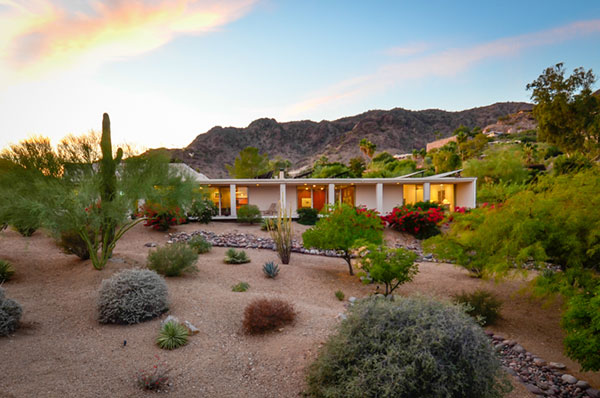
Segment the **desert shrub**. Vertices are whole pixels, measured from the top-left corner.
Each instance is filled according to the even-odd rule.
[[[152,390],[150,391],[160,390],[166,388],[168,384],[169,378],[168,374],[170,370],[164,362],[158,362],[149,369],[151,370],[142,370],[138,371],[136,378],[136,382],[139,388],[143,390]],[[155,359],[159,360],[158,355]]]
[[[179,276],[186,272],[194,272],[198,270],[195,264],[198,258],[198,252],[183,242],[178,242],[161,247],[149,252],[147,260],[148,264],[148,268],[166,276]]]
[[[392,228],[402,232],[406,232],[414,236],[418,239],[425,239],[440,233],[439,225],[444,217],[443,210],[438,207],[430,207],[426,210],[419,207],[415,208],[411,206],[404,206],[400,207],[396,207],[386,216],[381,218]]]
[[[338,290],[334,293],[335,295],[335,296],[339,301],[343,301],[345,297],[345,296],[343,292],[344,291]]]
[[[575,173],[585,169],[588,169],[592,167],[592,162],[582,154],[576,153],[571,156],[564,155],[560,155],[555,158],[553,165],[553,174],[556,175]]]
[[[225,263],[232,264],[240,264],[247,263],[251,261],[247,256],[246,252],[243,250],[228,249],[225,254],[226,256],[224,260]]]
[[[67,254],[74,254],[84,261],[90,258],[90,254],[88,246],[86,242],[77,231],[71,230],[61,232],[57,245]],[[94,237],[90,236],[90,241]]]
[[[268,225],[270,235],[275,244],[275,248],[282,263],[285,264],[289,264],[292,251],[292,224],[291,211],[288,213],[285,209],[280,206],[277,218],[273,220],[273,225]]]
[[[115,274],[108,279],[103,280],[99,291],[98,308],[99,314],[98,318],[101,323],[134,324],[154,318],[168,310],[168,292],[165,280],[154,271],[138,269],[126,269]]]
[[[156,340],[157,345],[162,349],[166,349],[171,350],[187,344],[188,338],[189,333],[187,328],[180,323],[174,321],[170,321],[163,324]]]
[[[298,223],[304,225],[315,225],[318,220],[318,213],[319,213],[317,209],[309,208],[301,208],[297,210],[298,218]]]
[[[578,361],[581,365],[583,370],[596,370],[600,369],[600,324],[600,319],[597,314],[600,314],[600,282],[592,294],[582,294],[574,296],[568,301],[568,307],[563,316],[562,320],[562,324],[567,333],[564,343],[569,357]]]
[[[188,245],[199,254],[203,254],[209,252],[212,248],[212,244],[207,241],[203,236],[199,235],[195,235],[188,241]]]
[[[238,284],[234,285],[231,287],[233,292],[244,292],[248,290],[250,286],[247,282],[239,282]]]
[[[515,184],[521,184],[529,181],[529,173],[525,165],[525,159],[521,146],[507,145],[493,147],[485,151],[485,157],[481,159],[474,158],[466,161],[464,166],[463,175],[469,177],[478,177],[478,183],[490,183],[509,182]]]
[[[453,296],[455,302],[465,305],[466,313],[474,318],[483,326],[493,325],[500,316],[500,309],[502,305],[502,301],[489,292],[481,289],[471,293],[462,292],[464,293]]]
[[[22,313],[22,307],[15,301],[11,299],[5,297],[4,289],[0,288],[0,336],[5,336],[13,332],[17,329]]]
[[[263,266],[263,273],[269,278],[275,278],[278,274],[279,273],[279,269],[278,265],[274,264],[275,263],[271,261],[266,263]]]
[[[356,209],[350,206],[344,204],[340,204],[328,209],[324,217],[319,219],[316,225],[302,234],[304,247],[313,247],[325,250],[336,250],[347,263],[350,275],[354,274],[351,262],[352,254],[351,252],[358,240],[368,243],[378,244],[382,242],[383,225],[380,218],[372,211],[364,209]]]
[[[337,333],[330,337],[309,370],[307,395],[311,397],[337,397],[352,398],[375,397],[445,397],[482,398],[501,397],[511,387],[493,350],[488,338],[480,327],[458,307],[426,298],[407,298],[395,301],[373,298],[362,300],[349,309],[348,319],[342,322]]]
[[[198,222],[206,224],[212,220],[212,217],[218,215],[218,208],[210,198],[204,196],[195,200],[194,200],[188,213],[188,216],[196,218]]]
[[[263,333],[293,322],[295,318],[296,313],[292,305],[280,299],[274,299],[260,298],[253,301],[245,308],[244,315],[243,327],[246,333],[251,334]]]
[[[268,230],[272,229],[276,228],[276,223],[274,219],[270,218],[263,218],[261,222],[261,230],[266,231],[270,231]]]
[[[477,190],[477,201],[479,204],[488,203],[503,203],[511,197],[527,188],[527,184],[523,183],[521,184],[517,184],[509,182],[501,182],[499,183],[490,183],[478,185]]]
[[[261,213],[259,209],[256,205],[244,205],[237,209],[237,218],[238,222],[243,223],[247,223],[252,224],[258,222],[262,219]]]
[[[0,260],[0,283],[7,281],[13,276],[15,272],[14,268],[10,262],[4,260]]]
[[[148,202],[143,205],[139,216],[147,218],[143,226],[148,226],[157,231],[167,231],[171,226],[183,223],[187,220],[183,216],[180,208],[176,206],[164,206],[158,203]]]
[[[395,289],[401,285],[412,280],[418,271],[418,266],[415,262],[417,255],[413,252],[403,248],[389,248],[383,245],[377,246],[373,245],[369,245],[359,249],[360,266],[368,275],[368,279],[373,282],[385,284],[385,296],[392,294]]]

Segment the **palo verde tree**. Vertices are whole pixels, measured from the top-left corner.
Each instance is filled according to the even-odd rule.
[[[600,99],[592,94],[592,86],[596,80],[592,70],[586,70],[580,67],[575,69],[570,77],[565,78],[565,71],[562,62],[548,68],[535,80],[525,88],[532,91],[531,98],[534,102],[533,114],[538,123],[538,139],[555,145],[568,155],[578,151],[584,151],[597,156],[600,149]]]
[[[358,251],[359,261],[359,267],[368,274],[369,278],[365,279],[378,283],[383,283],[385,286],[385,296],[391,295],[396,288],[405,283],[412,281],[418,270],[418,264],[415,263],[417,256],[414,252],[403,248],[390,248],[384,245],[371,245],[362,246]]]
[[[136,213],[135,202],[140,199],[185,205],[191,202],[196,183],[169,167],[169,159],[161,155],[147,155],[123,159],[122,151],[117,151],[114,158],[111,146],[109,117],[105,114],[103,120],[103,140],[98,144],[103,155],[98,164],[89,162],[90,151],[84,148],[78,148],[76,142],[88,142],[88,140],[72,141],[71,154],[80,154],[63,158],[53,152],[60,165],[58,173],[46,173],[47,167],[23,167],[33,162],[11,161],[8,155],[0,164],[0,216],[14,213],[17,205],[28,218],[38,222],[56,237],[66,232],[73,233],[83,241],[88,250],[93,266],[97,269],[102,269],[108,260],[118,240],[141,219],[131,219],[130,215]],[[17,147],[26,148],[26,142]]]
[[[272,170],[272,165],[269,160],[268,154],[260,154],[258,149],[254,147],[247,147],[241,151],[234,161],[234,165],[225,165],[231,177],[236,178],[254,178],[267,173]]]
[[[382,241],[382,236],[383,226],[381,220],[374,212],[366,211],[358,211],[353,207],[343,204],[339,204],[328,210],[323,218],[318,221],[314,227],[304,232],[302,236],[304,247],[313,247],[324,250],[334,250],[340,253],[343,259],[347,262],[350,275],[354,274],[351,262],[352,255],[351,252],[355,247],[355,243],[359,241],[367,243],[380,244]]]

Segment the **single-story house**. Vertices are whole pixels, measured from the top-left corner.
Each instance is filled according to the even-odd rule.
[[[284,178],[282,174],[276,179],[212,179],[202,180],[203,189],[208,189],[210,198],[220,210],[215,219],[235,219],[240,206],[249,204],[256,205],[265,216],[276,215],[279,203],[285,204],[285,208],[292,211],[292,217],[297,217],[297,210],[301,208],[312,208],[320,210],[327,204],[344,203],[354,206],[364,206],[384,214],[390,212],[395,206],[423,201],[431,201],[446,205],[452,211],[457,207],[472,208],[476,206],[476,178],[453,177],[456,171],[427,177],[415,178],[413,174],[395,178],[297,178]]]

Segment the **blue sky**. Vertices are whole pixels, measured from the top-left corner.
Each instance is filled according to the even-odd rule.
[[[51,137],[54,143],[67,134],[81,134],[100,127],[102,112],[108,112],[113,122],[113,141],[132,143],[139,147],[183,147],[214,125],[243,127],[258,117],[273,117],[280,121],[334,119],[374,109],[406,108],[460,110],[501,101],[526,101],[530,98],[524,87],[547,67],[563,61],[568,71],[580,65],[600,75],[600,1],[453,2],[347,1],[203,0],[93,1],[0,0],[0,108],[2,112],[0,148],[35,134]]]

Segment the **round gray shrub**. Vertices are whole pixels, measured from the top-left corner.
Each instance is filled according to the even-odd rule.
[[[15,301],[11,299],[5,297],[4,289],[0,288],[0,336],[5,336],[15,331],[19,324],[20,319],[22,314],[22,307]]]
[[[457,306],[423,298],[407,298],[392,302],[385,299],[363,299],[350,309],[347,320],[343,321],[337,333],[330,338],[309,370],[307,395],[311,397],[348,398],[435,397],[490,398],[501,397],[511,388],[489,339],[481,328]]]
[[[168,292],[165,280],[154,271],[138,269],[128,269],[119,272],[108,279],[103,280],[100,288],[98,301],[99,321],[103,323],[132,324],[139,323],[153,318],[168,310]]]

